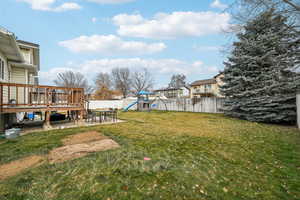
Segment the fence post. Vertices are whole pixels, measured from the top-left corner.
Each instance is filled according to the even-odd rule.
[[[297,121],[298,127],[300,130],[300,93],[298,90],[296,97],[297,112]]]

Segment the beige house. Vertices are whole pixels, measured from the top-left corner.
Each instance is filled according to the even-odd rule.
[[[33,43],[20,40],[17,40],[14,34],[4,29],[0,29],[0,130],[1,132],[8,128],[15,126],[18,122],[22,122],[27,113],[39,113],[44,116],[44,128],[51,128],[50,117],[52,112],[67,112],[69,119],[80,120],[82,123],[85,110],[85,97],[83,88],[67,87],[40,85],[39,86],[37,76],[40,69],[39,49],[39,45]]]
[[[0,82],[18,83],[27,84],[37,84],[37,78],[38,72],[40,68],[39,51],[39,45],[33,43],[17,40],[13,33],[3,29],[0,29],[0,64],[1,62],[0,69]]]
[[[39,45],[32,43],[16,39],[15,35],[7,30],[0,28],[0,83],[25,84],[29,84],[34,85],[38,84],[37,74],[40,68],[39,49]],[[28,92],[28,89],[19,90],[17,91],[16,87],[7,87],[1,86],[1,101],[9,103],[13,101],[20,102],[27,102],[25,93]],[[14,121],[14,114],[3,114],[0,118],[0,126],[3,130],[4,124],[8,121]]]
[[[222,95],[220,93],[220,86],[223,85],[222,77],[224,77],[224,73],[220,73],[211,79],[202,80],[198,80],[194,82],[190,85],[191,87],[191,98],[210,97],[222,97]]]

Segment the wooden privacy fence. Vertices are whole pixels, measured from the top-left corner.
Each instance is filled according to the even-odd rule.
[[[224,103],[224,98],[210,97],[204,97],[200,98],[196,98],[192,99],[187,98],[169,99],[164,100],[164,99],[155,100],[152,105],[152,109],[155,110],[177,111],[194,112],[218,113],[221,113]]]
[[[2,112],[6,112],[10,111],[14,112],[18,109],[43,108],[67,108],[71,107],[80,110],[84,108],[84,88],[71,88],[51,86],[32,85],[26,84],[4,83],[0,83],[0,104]]]

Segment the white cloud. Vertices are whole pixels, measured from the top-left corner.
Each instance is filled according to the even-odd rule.
[[[94,17],[91,19],[93,23],[96,23],[97,22],[97,18],[95,17]]]
[[[60,67],[54,68],[48,71],[44,71],[40,72],[40,80],[42,84],[52,84],[52,82],[48,82],[54,80],[59,72],[70,70],[83,73],[92,82],[94,79],[96,74],[100,72],[105,72],[109,73],[113,68],[118,67],[127,67],[133,70],[138,70],[143,68],[147,68],[154,76],[164,75],[168,75],[176,73],[182,73],[188,75],[213,75],[218,72],[218,68],[214,66],[207,66],[201,61],[196,61],[192,63],[180,60],[174,59],[151,59],[131,58],[126,59],[106,59],[90,60],[80,64],[71,62],[64,67]]]
[[[197,37],[210,34],[214,34],[219,33],[226,29],[231,25],[229,24],[230,18],[230,14],[226,13],[217,13],[208,11],[206,12],[174,12],[170,14],[164,13],[159,13],[155,15],[152,19],[145,19],[140,14],[136,15],[121,14],[113,17],[112,20],[115,25],[119,26],[118,34],[122,36],[126,36],[147,38],[160,39],[172,39],[180,37],[193,36]]]
[[[126,25],[137,25],[142,23],[146,21],[145,20],[140,14],[127,15],[129,14],[121,14],[114,16],[113,19],[112,18],[114,24],[119,26]]]
[[[50,5],[54,3],[57,0],[18,0],[21,2],[25,2],[31,5],[32,9],[37,10],[48,10],[50,9]]]
[[[227,5],[220,2],[220,0],[215,0],[209,5],[213,8],[216,8],[224,10],[225,9],[228,7]]]
[[[59,42],[59,45],[69,49],[70,51],[78,53],[83,52],[96,52],[101,53],[107,55],[117,55],[115,54],[124,55],[138,55],[151,54],[159,52],[165,49],[166,45],[163,43],[147,43],[135,41],[125,41],[118,37],[114,35],[94,35],[90,36],[82,36],[70,40]]]
[[[54,7],[54,11],[60,12],[70,10],[77,10],[81,9],[81,6],[76,3],[63,3],[63,4],[55,8]]]
[[[24,2],[30,4],[32,9],[36,10],[47,11],[51,11],[60,12],[70,10],[77,10],[81,9],[81,6],[79,4],[71,2],[64,3],[59,6],[55,7],[52,5],[57,1],[55,0],[19,0],[17,1]]]
[[[86,0],[88,1],[97,3],[102,4],[118,4],[127,3],[135,1],[136,0]]]
[[[206,46],[198,45],[194,45],[193,48],[198,51],[204,52],[211,51],[220,51],[222,49],[221,46]]]

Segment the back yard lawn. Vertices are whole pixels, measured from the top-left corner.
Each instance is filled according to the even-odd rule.
[[[225,117],[224,115],[170,112],[155,112],[147,113],[130,112],[121,114],[121,118],[129,121],[125,123],[86,128],[61,130],[29,134],[16,140],[0,142],[0,165],[30,155],[41,155],[46,154],[52,149],[62,145],[62,139],[70,135],[87,131],[95,130],[117,141],[122,146],[120,148],[103,152],[94,153],[82,158],[57,164],[50,164],[46,162],[38,167],[29,169],[18,175],[0,182],[0,199],[14,200],[19,199],[54,200],[84,200],[157,199],[263,199],[269,200],[274,199],[300,199],[300,140],[299,131],[295,128],[254,123]],[[152,160],[144,160],[145,156]]]

